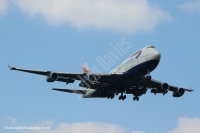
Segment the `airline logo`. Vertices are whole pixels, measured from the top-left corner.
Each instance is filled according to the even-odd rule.
[[[130,57],[136,56],[135,59],[136,59],[141,55],[142,51],[143,50],[141,50],[137,52]]]

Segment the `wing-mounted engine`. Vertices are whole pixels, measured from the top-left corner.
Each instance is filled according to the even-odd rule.
[[[172,94],[174,98],[175,97],[180,97],[184,95],[185,91],[183,88],[178,88],[177,91]]]
[[[161,83],[163,84],[159,84],[161,85],[156,88],[153,88],[151,91],[151,93],[157,94],[155,93],[161,93],[166,94],[167,93],[169,89],[169,85],[166,83]]]
[[[163,83],[161,86],[162,90],[165,92],[167,92],[169,89],[169,85],[167,83]]]
[[[53,82],[57,80],[59,76],[58,74],[54,72],[50,72],[47,76],[46,81],[49,82]]]

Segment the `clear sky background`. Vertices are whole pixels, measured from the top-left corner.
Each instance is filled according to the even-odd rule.
[[[200,84],[199,80],[200,68],[200,0],[179,0],[173,1],[145,0],[59,0],[0,0],[0,76],[0,133],[7,133],[80,133],[78,132],[87,133],[164,133],[200,133]],[[172,85],[188,88],[192,87],[195,91],[191,93],[186,93],[182,98],[173,98],[171,92],[164,96],[157,94],[155,96],[149,92],[141,97],[139,102],[135,102],[132,95],[127,95],[126,101],[119,101],[117,96],[113,100],[103,99],[84,99],[79,96],[71,94],[52,91],[51,89],[55,87],[62,88],[67,88],[71,87],[62,82],[46,83],[46,77],[9,70],[7,64],[17,67],[41,70],[47,70],[67,72],[81,72],[81,66],[86,61],[90,67],[96,67],[103,72],[107,72],[113,69],[129,56],[141,48],[148,45],[153,45],[161,52],[162,56],[159,66],[151,74],[154,79],[162,81]],[[132,45],[115,64],[110,66],[109,70],[106,70],[94,59],[99,56],[103,57],[123,38]],[[6,130],[5,126],[35,126],[39,127],[46,126],[50,128],[49,130]],[[72,87],[77,88],[76,82]]]

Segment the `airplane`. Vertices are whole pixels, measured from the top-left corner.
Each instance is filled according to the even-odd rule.
[[[172,92],[172,97],[179,97],[183,96],[186,92],[190,92],[194,91],[191,87],[190,89],[169,85],[168,83],[162,82],[152,79],[150,74],[158,65],[160,61],[161,57],[161,53],[153,46],[146,46],[130,56],[127,59],[114,69],[108,73],[95,73],[91,72],[86,62],[82,66],[82,73],[61,72],[47,71],[36,70],[24,69],[9,66],[10,70],[14,70],[36,74],[47,76],[46,81],[51,82],[57,81],[64,82],[67,84],[72,83],[76,80],[80,81],[79,86],[86,89],[81,90],[67,89],[53,88],[52,90],[60,91],[63,92],[81,94],[83,98],[105,98],[112,99],[120,93],[119,100],[126,100],[126,94],[133,94],[133,101],[139,101],[139,97],[145,94],[149,88],[150,92],[156,95],[158,93],[164,95],[170,91]]]

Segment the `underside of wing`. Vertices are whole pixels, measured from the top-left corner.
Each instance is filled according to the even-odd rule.
[[[135,95],[140,96],[144,94],[146,94],[147,90],[147,88],[145,87],[136,87],[134,86],[128,89],[126,89],[126,94],[131,94]]]

